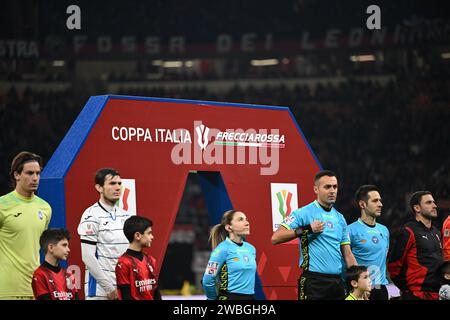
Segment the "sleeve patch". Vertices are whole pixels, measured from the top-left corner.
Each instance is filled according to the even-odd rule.
[[[218,263],[216,262],[208,262],[207,268],[205,273],[209,275],[215,276],[217,275],[218,267]]]
[[[285,224],[289,225],[296,219],[294,215],[290,214],[292,215],[287,216],[283,221],[282,223]]]

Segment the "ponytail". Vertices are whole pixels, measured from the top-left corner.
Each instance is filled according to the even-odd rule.
[[[222,224],[217,224],[211,229],[210,236],[209,240],[211,241],[212,250],[214,250],[220,243],[226,239],[228,233],[226,230],[224,225]]]
[[[239,211],[237,210],[228,210],[223,215],[221,223],[214,226],[212,228],[210,232],[210,236],[209,241],[211,241],[212,250],[214,250],[221,242],[225,240],[229,233],[225,228],[226,225],[231,224],[231,219],[232,221],[234,214]]]

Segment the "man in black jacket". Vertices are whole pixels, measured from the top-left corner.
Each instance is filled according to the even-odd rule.
[[[443,262],[443,258],[441,240],[441,233],[431,222],[437,218],[437,205],[430,191],[418,191],[413,193],[410,199],[410,206],[416,218],[407,223],[397,232],[392,235],[390,247],[388,269],[391,278],[396,286],[400,289],[401,293],[402,299],[407,300],[417,299],[430,300],[437,300],[438,298],[440,283],[438,268]]]

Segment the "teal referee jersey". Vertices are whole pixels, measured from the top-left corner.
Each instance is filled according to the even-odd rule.
[[[282,225],[288,229],[295,229],[299,227],[304,227],[311,224],[315,219],[325,223],[323,232],[319,233],[314,233],[304,230],[300,238],[300,266],[305,271],[316,272],[326,274],[339,275],[342,271],[342,261],[341,245],[350,244],[348,229],[344,216],[334,208],[328,211],[322,208],[317,200],[293,212],[283,221]]]
[[[366,225],[361,219],[359,219],[348,226],[350,237],[352,251],[357,261],[358,265],[363,265],[367,267],[369,272],[372,283],[372,286],[377,285],[387,285],[388,281],[386,275],[386,262],[389,245],[389,231],[385,226],[377,223],[373,226]]]
[[[202,282],[206,295],[209,300],[213,300],[217,299],[216,284],[217,277],[219,281],[219,296],[224,293],[230,293],[252,295],[255,293],[256,261],[256,250],[254,246],[244,241],[240,245],[227,238],[219,244],[211,254]]]

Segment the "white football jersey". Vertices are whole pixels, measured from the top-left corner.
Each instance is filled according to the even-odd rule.
[[[124,222],[133,215],[126,212],[116,206],[110,211],[98,202],[86,209],[81,218],[78,228],[78,232],[82,242],[88,243],[96,245],[96,256],[101,269],[113,285],[116,286],[115,267],[119,258],[129,248],[129,243],[123,232],[123,228]],[[85,280],[85,293],[86,297],[102,296],[106,297],[107,293],[103,289],[96,281],[86,267]]]

